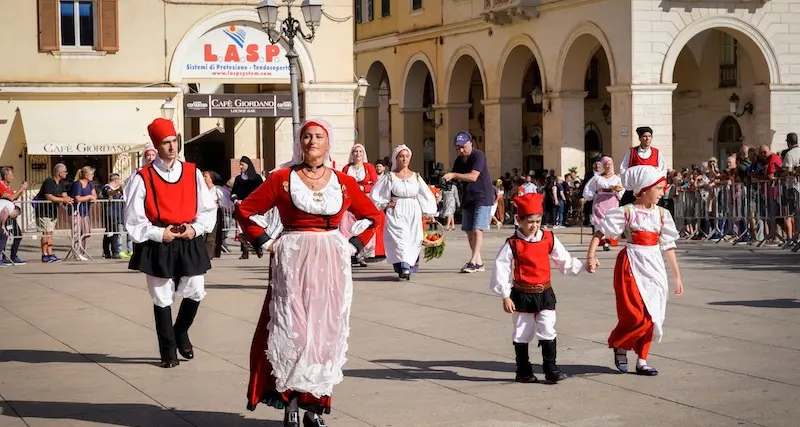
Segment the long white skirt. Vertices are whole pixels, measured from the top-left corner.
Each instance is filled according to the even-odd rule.
[[[384,240],[387,263],[392,264],[404,262],[412,266],[416,263],[420,253],[423,236],[422,225],[422,213],[420,205],[416,198],[397,198],[395,208],[386,208],[386,224],[384,232]]]
[[[653,341],[660,342],[663,335],[663,328],[669,291],[667,277],[663,255],[658,245],[652,246],[643,246],[631,244],[627,244],[627,253],[631,266],[631,270],[636,282],[637,287],[654,324]]]
[[[334,386],[343,380],[342,366],[346,363],[347,339],[349,335],[349,317],[352,300],[353,287],[350,260],[353,250],[351,246],[338,230],[326,232],[286,232],[274,244],[274,257],[272,261],[270,285],[272,289],[267,357],[273,366],[277,392],[289,390],[310,393],[316,397],[330,395]]]

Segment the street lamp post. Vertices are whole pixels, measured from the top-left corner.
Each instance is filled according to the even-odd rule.
[[[277,0],[263,0],[256,7],[261,24],[267,33],[271,43],[276,44],[283,38],[287,40],[288,49],[286,56],[289,62],[290,78],[290,90],[292,105],[292,123],[295,136],[299,131],[300,123],[299,100],[298,55],[295,49],[295,37],[299,36],[304,40],[310,42],[314,39],[316,30],[320,23],[322,14],[322,0],[302,0],[301,8],[308,33],[304,32],[299,21],[293,17],[291,10],[296,0],[280,0],[287,9],[287,17],[280,22],[280,29],[277,28],[279,4]]]

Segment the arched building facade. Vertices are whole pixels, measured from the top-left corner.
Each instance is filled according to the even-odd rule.
[[[635,130],[640,125],[654,128],[654,141],[670,167],[680,168],[730,154],[738,145],[728,140],[734,133],[740,144],[772,144],[774,150],[782,150],[786,133],[796,131],[797,114],[790,101],[800,96],[800,67],[792,64],[793,41],[784,17],[799,14],[788,10],[788,0],[731,4],[722,10],[694,2],[691,9],[650,2],[598,1],[570,5],[557,1],[530,8],[520,0],[505,2],[459,2],[445,8],[427,1],[423,10],[412,11],[402,2],[391,2],[389,11],[356,14],[355,72],[366,77],[371,87],[357,120],[361,143],[384,156],[398,143],[421,148],[423,140],[434,139],[436,161],[450,165],[455,154],[450,141],[457,131],[470,130],[486,153],[492,177],[514,170],[554,170],[563,175],[572,167],[584,172],[591,152],[612,155],[618,164],[627,149],[639,143]],[[542,103],[534,103],[530,93],[540,90]],[[420,157],[414,166],[424,167]]]

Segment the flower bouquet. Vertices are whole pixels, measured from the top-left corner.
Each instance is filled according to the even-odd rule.
[[[424,247],[424,252],[423,256],[425,261],[427,262],[441,257],[444,251],[445,245],[444,230],[442,226],[439,222],[434,220],[434,221],[430,223],[432,230],[426,231],[423,238],[422,244]]]

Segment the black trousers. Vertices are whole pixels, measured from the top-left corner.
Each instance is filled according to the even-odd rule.
[[[16,258],[22,239],[22,233],[16,218],[12,219],[7,219],[6,225],[9,235],[0,237],[0,239],[5,240],[0,246],[0,248],[6,249],[10,240],[11,245],[9,253],[6,253],[8,259],[12,259]]]

